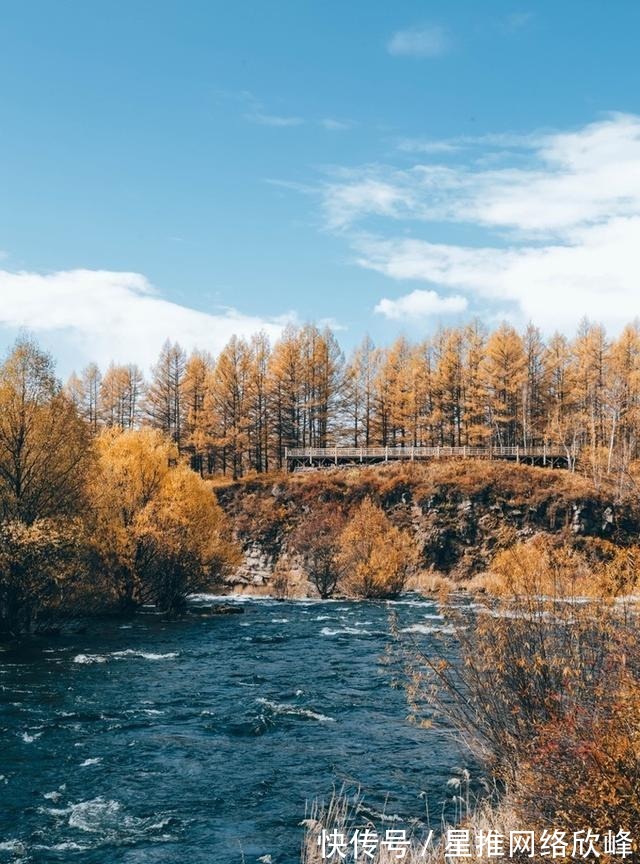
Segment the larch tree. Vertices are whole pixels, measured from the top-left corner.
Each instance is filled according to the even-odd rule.
[[[137,516],[135,526],[135,536],[138,550],[140,589],[140,595],[145,602],[152,602],[160,612],[171,614],[185,610],[189,594],[209,590],[220,584],[225,573],[239,562],[239,553],[232,539],[231,530],[225,515],[205,481],[185,466],[180,464],[165,475],[158,491]]]
[[[205,467],[205,457],[207,457],[207,468],[210,472],[212,468],[207,430],[206,406],[211,373],[214,365],[213,357],[207,352],[195,350],[190,355],[186,362],[183,386],[183,399],[185,410],[184,446],[191,455],[192,466],[203,474]]]
[[[465,328],[464,333],[463,387],[464,399],[464,413],[465,443],[472,446],[480,446],[485,444],[491,433],[488,423],[487,395],[483,379],[483,362],[486,349],[486,342],[487,338],[485,330],[479,321],[475,320]]]
[[[366,335],[351,357],[346,367],[344,379],[345,385],[344,415],[347,434],[355,447],[369,447],[373,441],[373,435],[375,404],[375,383],[380,355],[370,337]]]
[[[271,351],[269,339],[263,331],[252,336],[249,345],[249,364],[247,402],[248,424],[250,439],[249,443],[250,453],[250,467],[259,472],[268,471],[270,464],[270,437],[269,394],[269,362]]]
[[[524,446],[539,445],[544,441],[546,420],[548,413],[547,389],[545,379],[545,367],[544,363],[545,347],[541,332],[532,324],[528,324],[523,338],[526,367],[526,371],[523,378],[522,401],[522,441]]]
[[[270,406],[270,423],[272,431],[272,444],[276,463],[279,468],[283,467],[285,448],[303,446],[302,427],[301,423],[303,386],[301,348],[299,332],[292,326],[288,326],[274,347],[269,359],[268,372],[268,387]]]
[[[483,375],[487,396],[489,419],[496,446],[512,446],[522,442],[522,390],[526,375],[526,357],[522,338],[511,325],[503,323],[490,336],[487,342]]]
[[[145,402],[145,412],[149,425],[167,434],[176,444],[180,452],[184,443],[184,436],[186,416],[183,395],[186,371],[186,354],[179,344],[167,340],[163,346],[157,363],[153,367],[151,380],[147,390]]]
[[[573,344],[574,390],[577,419],[581,429],[581,443],[589,447],[592,469],[595,479],[600,470],[602,458],[601,450],[608,444],[606,416],[606,381],[608,377],[609,346],[603,327],[584,320],[580,324],[578,334]]]
[[[345,585],[357,596],[372,598],[396,597],[406,586],[407,582],[417,563],[417,547],[412,537],[392,524],[380,506],[367,497],[361,504],[340,534],[340,551],[337,558],[338,564],[344,574]]]
[[[611,414],[610,456],[618,441],[620,441],[622,466],[627,466],[631,460],[637,458],[640,427],[640,323],[636,321],[626,326],[611,347],[610,383],[609,383]]]
[[[564,334],[556,333],[550,339],[543,356],[544,378],[546,383],[548,404],[545,437],[552,443],[564,447],[569,461],[574,462],[580,434],[580,424],[575,404],[575,370],[572,360],[571,346]]]
[[[451,446],[460,446],[462,442],[464,396],[463,353],[463,334],[461,330],[460,329],[441,330],[434,341],[435,349],[434,397],[435,411],[440,429],[438,444]]]
[[[211,438],[214,448],[221,456],[222,469],[224,473],[230,468],[234,479],[242,475],[245,469],[249,438],[249,423],[247,414],[250,365],[249,348],[247,342],[234,336],[230,340],[217,358],[214,368],[209,377],[206,408],[211,430]]]
[[[77,408],[56,379],[52,358],[29,339],[19,340],[0,368],[0,507],[4,519],[15,519],[30,524],[40,519],[77,513],[82,507],[86,474],[90,453],[88,428],[80,417]]]
[[[112,364],[107,370],[101,383],[99,394],[99,409],[98,414],[102,425],[109,428],[130,429],[135,427],[140,420],[141,412],[142,395],[144,390],[144,380],[141,370],[134,364],[116,366]]]
[[[177,460],[177,447],[162,431],[149,428],[125,431],[114,428],[104,430],[95,441],[97,463],[88,483],[90,505],[89,514],[91,529],[104,569],[109,573],[118,604],[122,609],[130,609],[141,602],[141,553],[136,534],[137,521],[144,508],[158,495],[173,462]]]
[[[71,374],[65,389],[69,397],[73,402],[79,414],[86,422],[92,434],[96,434],[100,424],[100,406],[99,406],[102,377],[99,367],[94,363],[90,363],[79,376],[75,372]]]

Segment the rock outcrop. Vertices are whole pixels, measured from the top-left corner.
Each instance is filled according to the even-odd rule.
[[[293,559],[287,538],[301,519],[312,519],[315,506],[329,502],[347,515],[368,495],[380,503],[394,523],[412,532],[419,547],[422,568],[445,574],[456,580],[464,580],[486,569],[496,552],[514,542],[541,532],[558,535],[575,544],[588,538],[626,545],[640,532],[639,510],[634,501],[615,502],[605,494],[594,491],[585,479],[564,471],[496,463],[447,462],[427,465],[384,466],[316,471],[274,479],[259,478],[218,488],[218,498],[230,517],[244,550],[244,561],[230,582],[239,587],[266,589],[271,584],[279,561]]]

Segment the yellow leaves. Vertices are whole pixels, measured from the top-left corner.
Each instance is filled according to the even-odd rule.
[[[237,561],[238,553],[231,539],[231,531],[209,485],[184,465],[177,464],[177,447],[159,431],[146,428],[134,431],[106,430],[96,440],[98,466],[91,483],[92,514],[96,541],[105,561],[112,563],[115,578],[120,580],[130,602],[141,598],[154,599],[160,596],[158,586],[166,578],[174,579],[174,588],[170,596],[162,594],[163,601],[170,605],[185,594],[191,584],[205,584]]]
[[[345,582],[352,592],[360,596],[373,597],[394,596],[401,591],[417,561],[417,547],[411,537],[391,524],[384,512],[368,497],[362,503],[342,533],[340,558],[345,574]]]
[[[74,514],[82,508],[85,473],[90,456],[87,431],[70,399],[62,392],[54,374],[53,361],[30,340],[20,340],[0,368],[0,516],[31,522],[43,518]]]
[[[211,490],[201,478],[185,466],[178,466],[166,474],[156,496],[141,510],[136,519],[134,529],[137,537],[152,541],[168,557],[189,556],[200,566],[207,567],[219,556],[223,559],[227,555],[223,533],[231,534],[225,518]]]

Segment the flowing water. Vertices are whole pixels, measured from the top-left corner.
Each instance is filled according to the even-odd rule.
[[[0,654],[0,862],[80,862],[84,864],[251,864],[268,855],[275,864],[298,862],[305,803],[344,784],[363,789],[367,815],[384,825],[413,824],[439,820],[453,787],[446,782],[458,775],[464,758],[446,730],[422,730],[408,723],[405,693],[391,684],[400,669],[382,657],[389,642],[389,613],[396,612],[399,627],[424,645],[448,630],[433,601],[408,598],[395,603],[240,600],[245,613],[165,622],[142,616],[128,623],[93,624],[91,634],[28,644]]]

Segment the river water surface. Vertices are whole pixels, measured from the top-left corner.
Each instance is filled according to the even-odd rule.
[[[393,603],[242,600],[244,614],[197,618],[168,623],[142,616],[128,623],[93,624],[91,634],[35,643],[0,652],[0,862],[77,862],[83,864],[251,864],[268,855],[274,864],[298,862],[305,803],[330,794],[334,786],[362,787],[367,815],[384,825],[414,824],[438,821],[453,787],[447,781],[459,776],[464,757],[447,731],[422,730],[410,724],[404,691],[391,685],[399,666],[382,660],[389,636],[389,612],[398,615],[398,626],[425,647],[448,632],[434,602],[410,597]]]

